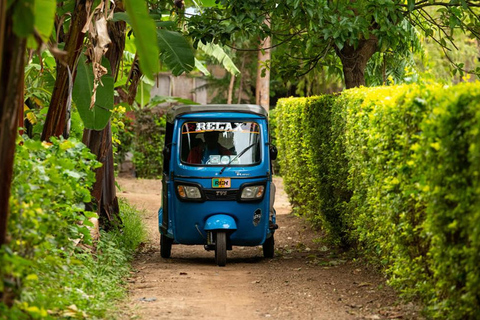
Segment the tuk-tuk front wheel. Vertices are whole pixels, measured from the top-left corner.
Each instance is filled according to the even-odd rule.
[[[225,231],[219,231],[216,233],[215,250],[215,261],[218,266],[224,266],[226,265],[227,255],[227,236]]]
[[[162,234],[161,233],[160,245],[160,249],[161,257],[164,258],[170,258],[171,254],[171,250],[173,242],[173,239],[170,238]]]
[[[274,236],[273,234],[268,238],[266,239],[262,247],[263,247],[263,252],[264,258],[273,258],[274,256]]]

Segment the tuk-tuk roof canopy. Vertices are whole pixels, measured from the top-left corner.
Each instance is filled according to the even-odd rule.
[[[175,106],[167,111],[167,122],[173,123],[174,119],[179,116],[186,114],[202,112],[230,112],[247,113],[256,114],[261,116],[268,117],[268,112],[262,107],[258,105],[244,104],[211,104],[209,105],[187,105]]]

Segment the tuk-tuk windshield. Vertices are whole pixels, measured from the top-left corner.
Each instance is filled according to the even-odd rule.
[[[229,164],[234,165],[252,165],[260,162],[260,128],[257,122],[227,121],[190,121],[183,124],[181,134],[181,161],[188,164],[211,166],[225,165]]]

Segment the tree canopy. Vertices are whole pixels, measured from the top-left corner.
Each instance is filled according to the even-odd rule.
[[[420,33],[434,40],[446,53],[455,48],[454,30],[459,30],[471,37],[480,38],[480,5],[477,1],[459,0],[446,1],[438,0],[403,1],[395,0],[377,0],[365,1],[343,0],[287,0],[283,1],[267,0],[248,0],[242,1],[218,0],[218,6],[209,8],[189,19],[189,32],[196,42],[215,42],[232,45],[239,36],[256,37],[260,40],[268,36],[272,37],[274,50],[272,64],[286,77],[293,77],[305,74],[319,66],[333,66],[338,58],[342,63],[345,82],[347,88],[365,84],[365,70],[367,62],[377,52],[393,54],[401,59],[411,52],[419,49],[417,37]],[[265,16],[269,20],[271,24],[265,23]],[[468,70],[477,73],[479,70]],[[464,67],[457,63],[458,68]]]

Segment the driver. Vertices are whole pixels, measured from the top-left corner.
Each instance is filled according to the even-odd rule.
[[[188,163],[201,164],[201,163],[205,164],[208,160],[211,155],[231,155],[230,151],[218,143],[219,133],[218,131],[210,131],[204,133],[205,143],[192,148],[189,153],[187,160]]]

